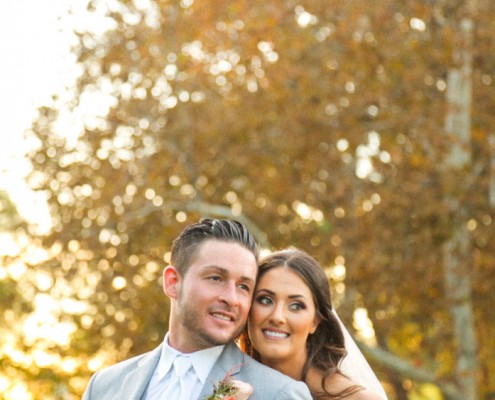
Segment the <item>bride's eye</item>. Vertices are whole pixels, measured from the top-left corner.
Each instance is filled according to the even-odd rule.
[[[256,302],[263,305],[268,305],[272,303],[271,299],[268,296],[262,295],[263,296],[259,296],[256,298]]]
[[[306,309],[306,307],[304,303],[296,302],[291,304],[290,307],[291,310],[298,311]]]

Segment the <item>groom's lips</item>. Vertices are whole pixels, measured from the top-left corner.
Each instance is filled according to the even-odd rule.
[[[215,318],[224,321],[228,322],[232,322],[236,319],[234,314],[223,311],[214,311],[209,314]]]

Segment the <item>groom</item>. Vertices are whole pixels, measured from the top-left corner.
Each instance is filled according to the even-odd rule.
[[[305,385],[263,365],[241,352],[233,341],[244,327],[251,304],[257,273],[257,245],[252,235],[240,222],[228,220],[206,219],[186,227],[172,245],[171,265],[166,267],[163,274],[163,288],[171,303],[169,330],[162,344],[152,351],[109,367],[93,375],[83,396],[83,400],[108,400],[112,399],[139,400],[202,400],[213,393],[215,385],[233,370],[233,379],[249,383],[254,389],[250,400],[271,400],[312,399]]]

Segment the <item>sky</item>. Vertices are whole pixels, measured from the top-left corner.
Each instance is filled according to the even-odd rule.
[[[42,199],[27,188],[23,180],[30,168],[29,163],[24,155],[31,145],[24,138],[24,133],[36,116],[37,107],[49,103],[52,94],[61,90],[71,79],[71,71],[75,70],[70,53],[70,45],[73,38],[69,31],[71,20],[68,14],[69,0],[17,0],[3,2],[0,18],[0,98],[0,107],[2,118],[0,130],[0,189],[6,190],[16,204],[20,213],[28,220],[43,227],[48,223],[48,215]]]

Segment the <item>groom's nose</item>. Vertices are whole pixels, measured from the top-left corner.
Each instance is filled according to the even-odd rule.
[[[231,306],[234,306],[238,304],[238,297],[236,283],[234,282],[226,282],[220,295],[220,300]]]

